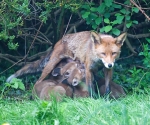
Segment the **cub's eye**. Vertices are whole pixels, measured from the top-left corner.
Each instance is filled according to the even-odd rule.
[[[116,55],[118,53],[116,52],[112,52],[112,55]]]
[[[100,53],[105,56],[107,54],[104,53]]]
[[[70,74],[70,73],[66,71],[64,74],[65,78],[68,78]]]

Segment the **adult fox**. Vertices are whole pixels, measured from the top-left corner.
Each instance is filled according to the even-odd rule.
[[[42,82],[45,78],[55,67],[62,59],[70,57],[74,60],[76,59],[78,60],[85,65],[86,85],[88,86],[88,90],[91,97],[92,95],[93,88],[92,81],[92,73],[91,69],[95,66],[96,63],[100,63],[100,60],[105,67],[105,92],[106,94],[110,92],[110,89],[109,84],[111,80],[112,74],[112,69],[114,65],[115,59],[119,57],[121,48],[126,38],[126,33],[121,34],[121,35],[116,38],[114,38],[110,35],[98,34],[96,32],[84,31],[82,32],[75,33],[73,34],[69,34],[65,35],[62,39],[58,41],[54,47],[53,51],[49,60],[47,64],[44,68],[42,72],[41,76],[37,82]]]

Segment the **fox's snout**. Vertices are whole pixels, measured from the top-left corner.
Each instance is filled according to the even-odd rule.
[[[114,62],[108,63],[104,60],[102,58],[102,61],[105,67],[109,69],[113,68],[114,64]]]
[[[109,69],[113,68],[114,64],[115,63],[105,63],[104,66]]]
[[[112,68],[112,64],[108,64],[108,67],[111,68]]]

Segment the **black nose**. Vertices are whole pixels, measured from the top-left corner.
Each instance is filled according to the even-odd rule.
[[[78,83],[76,82],[78,81],[74,81],[74,84]]]
[[[112,66],[112,64],[108,64],[108,67],[111,68]]]

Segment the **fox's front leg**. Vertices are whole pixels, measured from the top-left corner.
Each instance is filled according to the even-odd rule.
[[[47,75],[48,77],[48,75],[55,67],[61,60],[60,58],[56,57],[52,58],[50,60],[43,70],[41,76],[38,81],[38,82],[42,82],[46,77]]]
[[[55,49],[54,47],[54,49],[51,56],[49,61],[45,67],[44,68],[42,72],[41,76],[37,82],[35,83],[38,83],[44,80],[46,77],[55,67],[63,58],[63,56],[62,56],[64,53],[63,48],[64,50],[63,46],[60,46]]]
[[[89,96],[92,97],[93,97],[94,91],[94,87],[92,83],[92,79],[93,81],[92,76],[92,71],[91,73],[90,68],[88,64],[85,68],[85,74],[86,80],[86,84],[88,87]]]
[[[106,94],[110,93],[111,89],[110,91],[110,83],[112,79],[112,75],[113,69],[111,68],[112,69],[104,68],[105,80],[105,94]]]

